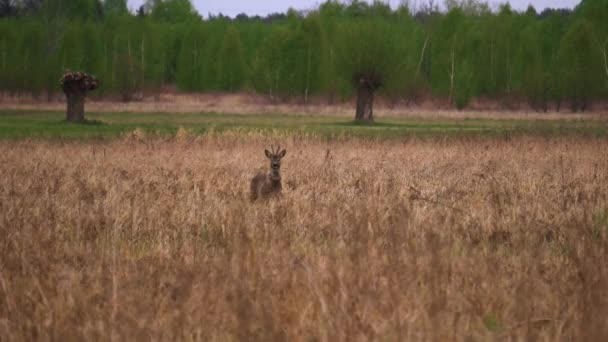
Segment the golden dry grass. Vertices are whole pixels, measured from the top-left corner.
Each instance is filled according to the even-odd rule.
[[[203,340],[208,341],[273,340],[351,341],[456,340],[599,340],[608,335],[608,143],[607,139],[575,138],[457,139],[396,142],[351,141],[331,142],[293,136],[270,137],[230,133],[193,137],[182,131],[178,139],[164,140],[135,136],[109,142],[12,141],[0,143],[0,340]],[[259,167],[267,167],[262,148],[278,141],[289,150],[283,163],[284,193],[280,199],[251,204],[247,199],[250,178]]]

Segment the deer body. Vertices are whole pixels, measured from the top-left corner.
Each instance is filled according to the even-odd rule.
[[[269,173],[259,173],[251,180],[250,197],[253,202],[254,201],[260,198],[266,198],[280,193],[282,189],[281,177],[280,173],[281,159],[286,155],[286,150],[279,152],[280,148],[279,147],[275,152],[273,148],[271,152],[265,149],[265,153],[271,164],[271,169]]]

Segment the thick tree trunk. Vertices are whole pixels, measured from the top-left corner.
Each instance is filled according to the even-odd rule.
[[[70,122],[82,122],[85,120],[84,115],[84,109],[85,95],[80,93],[74,93],[70,94],[66,94],[67,100],[67,115],[66,120]]]
[[[66,120],[70,122],[81,122],[85,121],[84,112],[85,99],[87,92],[98,88],[99,82],[95,77],[82,72],[72,72],[68,71],[63,76],[61,80],[61,86],[67,100]]]
[[[362,122],[373,122],[373,105],[374,89],[368,85],[362,82],[358,87],[357,96],[357,101],[355,121]]]

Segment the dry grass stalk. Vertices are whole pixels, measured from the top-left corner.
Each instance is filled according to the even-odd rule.
[[[310,138],[280,137],[279,142],[293,147],[283,173],[284,195],[261,205],[248,202],[250,167],[259,163],[259,151],[277,136],[207,135],[186,143],[147,138],[85,143],[30,141],[0,142],[0,283],[0,340],[20,341],[43,340],[344,340],[600,340],[608,335],[608,144],[605,139],[575,138],[535,138],[409,141],[404,143],[362,141],[328,142]]]

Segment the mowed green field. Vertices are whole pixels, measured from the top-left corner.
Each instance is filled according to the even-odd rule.
[[[567,119],[569,114],[564,114],[565,120],[475,119],[378,118],[375,124],[355,124],[350,117],[339,116],[268,114],[171,113],[87,113],[88,122],[83,124],[75,124],[64,122],[64,112],[0,110],[0,138],[19,138],[30,137],[53,138],[96,138],[120,136],[138,129],[148,134],[159,135],[171,135],[176,133],[179,128],[184,128],[194,134],[201,134],[209,131],[222,132],[228,130],[263,132],[279,132],[308,134],[324,137],[352,137],[397,138],[411,136],[445,135],[450,136],[492,136],[535,135],[544,136],[567,135],[608,136],[608,124],[602,120]]]

